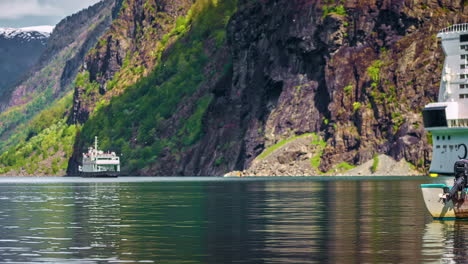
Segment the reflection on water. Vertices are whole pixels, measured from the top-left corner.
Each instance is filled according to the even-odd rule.
[[[318,181],[304,180],[282,181],[195,181],[93,182],[56,182],[11,184],[0,182],[0,263],[24,262],[87,263],[130,263],[134,262],[161,263],[395,263],[461,262],[466,258],[468,250],[468,221],[436,222],[430,218],[424,206],[419,188],[420,181],[383,180],[379,181]]]
[[[468,221],[462,221],[433,221],[427,224],[425,229],[425,233],[423,238],[425,243],[424,244],[423,252],[428,255],[440,256],[444,263],[466,263],[468,256]]]

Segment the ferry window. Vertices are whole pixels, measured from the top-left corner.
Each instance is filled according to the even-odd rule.
[[[460,35],[460,42],[467,42],[468,40],[468,34],[462,34],[464,35]]]
[[[437,140],[441,139],[439,138],[441,137],[437,136]]]
[[[464,97],[464,94],[460,94],[459,97],[461,99],[465,98]]]
[[[465,79],[465,74],[461,74],[460,77],[460,79]]]
[[[464,53],[462,56],[461,54],[461,59],[465,59],[466,57],[466,55]]]
[[[464,89],[465,87],[465,85],[463,84],[461,84],[459,85],[460,89]]]
[[[451,140],[451,136],[449,134],[448,139],[449,140]]]
[[[460,69],[465,69],[465,64],[461,64],[460,67]]]
[[[439,149],[440,147],[440,145],[437,145],[436,148]]]
[[[442,140],[445,140],[445,136],[442,136]]]

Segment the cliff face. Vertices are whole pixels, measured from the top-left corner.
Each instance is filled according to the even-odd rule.
[[[378,154],[386,154],[397,160],[405,159],[421,169],[427,168],[431,158],[431,149],[422,125],[421,110],[426,103],[436,100],[443,60],[442,50],[435,37],[438,30],[452,24],[466,22],[467,15],[463,3],[450,1],[324,1],[304,0],[220,1],[200,0],[194,3],[187,1],[172,2],[160,1],[126,1],[118,19],[87,58],[83,72],[84,82],[75,91],[74,108],[69,120],[73,123],[84,123],[84,128],[75,146],[75,153],[68,171],[75,171],[82,150],[95,134],[103,138],[103,145],[126,155],[124,168],[128,173],[150,175],[221,175],[229,171],[247,169],[260,153],[281,140],[306,133],[317,133],[325,142],[317,167],[324,172],[341,163],[362,164]],[[209,12],[225,14],[220,25],[202,23]],[[194,5],[202,3],[210,8],[198,9],[201,19],[178,20],[192,15]],[[188,51],[192,47],[202,48],[195,53]],[[193,74],[184,75],[184,71],[194,70]]]
[[[229,46],[233,61],[232,76],[219,88],[213,88],[216,97],[205,119],[206,136],[186,158],[185,175],[220,175],[226,170],[242,170],[248,168],[253,160],[267,147],[292,136],[312,132],[322,135],[326,142],[319,167],[320,171],[327,171],[339,163],[361,164],[378,154],[387,154],[398,160],[405,159],[421,169],[426,169],[431,158],[431,149],[422,125],[421,110],[426,103],[436,100],[444,54],[435,37],[437,31],[451,24],[466,22],[466,12],[462,4],[449,1],[428,2],[402,1],[348,1],[323,5],[322,1],[297,1],[241,1],[239,10],[230,21],[228,31]],[[220,127],[211,127],[212,123],[224,124]],[[219,148],[227,145],[226,149]]]
[[[86,83],[96,83],[99,87],[98,92],[85,95],[83,84],[75,90],[74,110],[70,123],[84,123],[89,117],[97,102],[101,100],[108,100],[113,97],[121,94],[126,87],[133,84],[138,80],[153,70],[156,63],[159,58],[157,52],[160,48],[162,37],[172,30],[177,18],[186,14],[193,0],[161,1],[150,0],[146,1],[134,0],[124,0],[111,27],[86,57],[82,71],[90,74],[86,76]]]

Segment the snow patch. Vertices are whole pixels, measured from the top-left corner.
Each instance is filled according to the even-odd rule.
[[[35,40],[44,40],[50,37],[52,30],[53,32],[54,26],[33,26],[35,27],[13,28],[1,28],[0,26],[0,37],[2,37],[8,39],[19,38],[24,39],[28,41]]]

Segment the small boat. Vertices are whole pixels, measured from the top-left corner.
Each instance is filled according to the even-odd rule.
[[[85,177],[118,177],[120,173],[120,159],[115,152],[105,152],[98,149],[98,139],[99,138],[95,137],[94,148],[93,146],[89,147],[87,153],[83,153],[82,164],[79,168],[80,176]]]
[[[421,187],[424,201],[427,208],[433,218],[445,220],[468,218],[468,173],[468,160],[460,160],[455,163],[454,168],[455,179],[452,186],[443,183],[437,184],[422,184]]]

